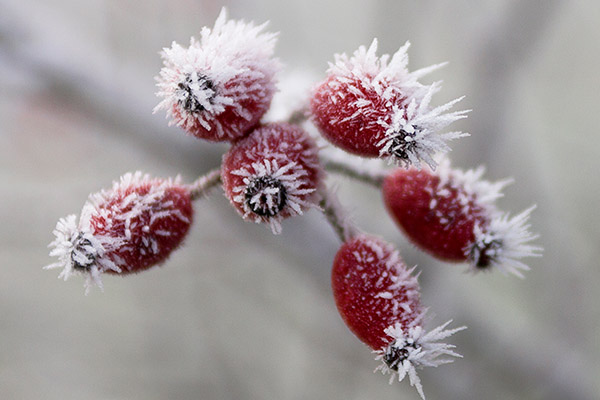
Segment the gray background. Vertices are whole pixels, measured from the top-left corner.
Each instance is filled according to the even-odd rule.
[[[196,204],[196,221],[185,245],[162,267],[132,278],[105,278],[105,292],[83,296],[82,280],[61,281],[40,267],[52,262],[47,250],[57,218],[79,211],[88,194],[105,187],[124,172],[139,169],[162,177],[179,173],[188,181],[218,165],[226,146],[204,143],[167,126],[163,115],[150,113],[157,102],[153,78],[162,65],[157,52],[173,40],[185,43],[204,25],[211,25],[223,3],[186,0],[0,0],[0,399],[416,399],[419,395],[405,382],[388,387],[387,378],[371,372],[376,365],[368,349],[345,328],[335,309],[329,284],[330,265],[339,243],[318,212],[285,222],[282,236],[274,237],[265,227],[242,222],[220,193]],[[261,1],[226,1],[231,17],[270,22],[270,29],[281,32],[277,52],[288,68],[313,71],[320,79],[334,52],[349,52],[378,36],[381,51],[392,52],[409,39],[412,69],[443,61],[451,63],[426,81],[443,79],[446,83],[435,104],[466,94],[462,106],[475,110],[456,126],[473,134],[453,144],[454,165],[465,168],[486,164],[488,179],[515,178],[499,206],[514,213],[537,202],[532,222],[545,249],[544,258],[528,260],[532,268],[525,281],[496,274],[465,275],[465,266],[440,264],[407,244],[383,210],[379,194],[367,186],[338,179],[341,197],[363,229],[380,234],[400,247],[406,262],[420,265],[423,303],[431,307],[437,324],[451,318],[470,327],[451,340],[465,357],[449,366],[423,371],[421,377],[429,399],[596,399],[600,390],[599,232],[598,187],[600,60],[600,1],[316,1]]]

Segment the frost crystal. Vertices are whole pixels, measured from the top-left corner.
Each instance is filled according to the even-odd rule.
[[[493,182],[482,179],[485,169],[482,165],[475,169],[471,169],[464,171],[460,169],[452,168],[448,158],[444,158],[440,161],[436,174],[439,178],[439,183],[433,192],[442,197],[449,196],[448,187],[455,189],[458,203],[462,206],[462,212],[466,215],[472,214],[471,208],[474,204],[485,209],[488,214],[492,214],[497,212],[495,201],[503,196],[502,189],[514,181],[511,178]]]
[[[472,271],[486,270],[495,267],[505,274],[509,273],[522,278],[524,277],[521,271],[528,271],[530,267],[518,260],[524,257],[537,257],[541,256],[542,247],[531,245],[530,242],[540,237],[528,231],[531,226],[527,223],[531,213],[536,208],[533,206],[511,218],[506,213],[497,213],[491,220],[488,226],[484,228],[478,225],[475,226],[475,242],[468,247],[467,251]]]
[[[70,215],[59,220],[53,233],[56,239],[48,245],[52,248],[49,256],[58,257],[58,261],[44,267],[46,269],[63,268],[58,277],[66,281],[73,275],[77,274],[86,275],[85,288],[86,295],[95,283],[102,291],[103,287],[100,276],[102,272],[109,270],[119,273],[121,269],[111,260],[103,256],[108,252],[113,251],[123,244],[121,240],[102,235],[94,235],[89,225],[76,224],[77,215]]]
[[[448,141],[467,136],[470,134],[459,132],[451,132],[443,134],[438,134],[439,131],[455,121],[464,118],[469,110],[465,110],[448,113],[446,112],[462,99],[462,97],[430,110],[429,106],[432,96],[438,89],[438,84],[430,85],[425,95],[421,100],[413,98],[406,108],[394,106],[391,122],[387,123],[384,118],[378,121],[386,130],[385,137],[376,144],[380,147],[380,156],[406,167],[413,165],[420,169],[422,160],[434,170],[437,164],[433,158],[434,154],[448,152],[451,148],[447,145]]]
[[[230,172],[243,178],[243,185],[233,187],[234,196],[233,201],[239,204],[244,210],[243,218],[259,223],[263,222],[269,224],[273,233],[281,234],[281,222],[286,216],[302,215],[304,209],[317,206],[312,201],[306,200],[308,196],[316,190],[307,178],[308,173],[298,162],[286,160],[285,154],[280,157],[275,156],[270,159],[265,159],[252,163],[250,168],[243,168]]]
[[[230,140],[242,135],[257,122],[267,109],[275,90],[274,74],[280,69],[280,64],[273,56],[276,34],[262,32],[266,25],[255,26],[251,23],[226,19],[226,12],[223,8],[212,30],[206,27],[202,29],[200,42],[191,37],[189,48],[183,47],[173,41],[171,48],[165,48],[161,53],[164,63],[157,80],[158,96],[164,98],[153,111],[166,110],[170,123],[181,127],[191,134],[211,140]]]
[[[453,362],[453,359],[443,356],[463,357],[452,350],[455,346],[438,342],[460,331],[466,329],[466,326],[448,330],[444,329],[452,322],[451,320],[429,332],[425,332],[420,325],[410,327],[405,329],[398,323],[385,329],[385,333],[393,339],[386,348],[376,351],[376,360],[381,360],[382,364],[377,367],[375,371],[380,371],[384,374],[390,374],[390,385],[397,375],[400,382],[408,375],[411,386],[415,386],[421,398],[425,399],[423,388],[416,370],[425,367],[434,367]]]
[[[337,80],[342,83],[350,83],[351,80],[358,79],[359,87],[351,88],[351,93],[360,94],[360,90],[367,89],[374,90],[385,101],[389,101],[399,92],[404,98],[419,93],[423,87],[417,80],[446,64],[433,65],[413,72],[408,72],[408,56],[407,51],[410,46],[408,41],[392,56],[391,61],[389,55],[385,54],[380,57],[376,55],[378,43],[375,38],[368,49],[364,46],[360,46],[350,58],[344,53],[335,55],[334,63],[329,65],[328,73],[337,76]],[[365,108],[364,101],[371,102],[367,99],[360,97],[356,100],[356,107]]]

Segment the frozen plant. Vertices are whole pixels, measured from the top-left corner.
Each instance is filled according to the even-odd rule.
[[[367,182],[382,193],[390,216],[417,247],[442,260],[469,264],[469,271],[498,270],[522,277],[528,268],[521,258],[541,255],[541,248],[530,243],[538,237],[529,232],[528,221],[532,207],[511,218],[496,208],[495,201],[508,181],[493,183],[482,180],[483,169],[463,171],[451,168],[448,159],[439,157],[450,150],[449,142],[469,135],[461,132],[442,132],[449,124],[466,117],[467,111],[449,111],[461,98],[437,107],[431,106],[433,95],[441,89],[440,83],[422,84],[419,79],[443,64],[412,72],[408,71],[408,42],[393,55],[377,56],[377,40],[368,47],[361,46],[350,56],[336,54],[323,81],[315,85],[310,95],[286,100],[295,109],[285,110],[282,104],[266,118],[276,87],[279,62],[274,56],[275,34],[265,32],[265,26],[227,19],[224,9],[212,28],[202,28],[200,41],[192,38],[187,48],[176,43],[162,51],[164,65],[157,78],[159,103],[154,112],[164,110],[170,122],[199,139],[231,143],[220,167],[185,185],[179,178],[152,178],[139,172],[127,173],[109,189],[90,195],[78,219],[74,214],[58,220],[49,254],[59,258],[45,269],[61,268],[60,279],[82,274],[85,279],[86,295],[93,284],[103,289],[102,275],[129,275],[162,264],[185,239],[193,220],[193,203],[220,187],[242,219],[265,225],[275,234],[282,234],[282,221],[314,209],[323,213],[342,243],[332,264],[332,291],[338,311],[350,330],[374,352],[380,365],[375,369],[391,376],[390,382],[407,378],[424,400],[425,394],[416,370],[448,363],[460,356],[451,344],[440,342],[466,327],[447,329],[449,322],[427,331],[426,309],[421,303],[416,267],[408,268],[393,245],[376,236],[362,232],[347,215],[338,197],[324,184],[327,171]],[[358,162],[357,157],[391,161],[395,166]],[[319,132],[331,145],[324,146],[314,132]],[[285,120],[272,120],[275,115],[285,115]]]

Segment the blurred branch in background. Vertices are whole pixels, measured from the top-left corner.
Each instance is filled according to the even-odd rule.
[[[64,102],[106,127],[108,131],[126,141],[129,146],[141,149],[158,158],[169,157],[182,159],[199,173],[220,163],[220,155],[215,151],[179,135],[173,135],[174,128],[168,127],[163,116],[152,116],[152,109],[157,101],[153,94],[154,82],[147,74],[124,70],[116,72],[103,53],[86,44],[86,34],[68,36],[68,43],[61,38],[46,34],[43,29],[28,22],[25,16],[27,9],[23,8],[19,14],[13,10],[3,12],[2,29],[0,33],[0,58],[6,68],[10,68],[26,76],[27,87],[22,89],[50,93],[56,102]]]
[[[473,65],[473,87],[477,89],[473,94],[473,104],[477,104],[477,110],[469,116],[473,134],[472,138],[477,149],[478,163],[483,163],[493,158],[493,154],[499,146],[506,144],[506,120],[510,119],[509,106],[517,80],[515,76],[536,54],[540,44],[544,40],[544,36],[556,21],[564,4],[563,0],[535,0],[533,1],[512,1],[507,3],[507,8],[479,38],[474,38]]]

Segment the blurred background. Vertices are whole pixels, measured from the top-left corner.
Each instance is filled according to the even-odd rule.
[[[339,244],[332,230],[316,211],[284,223],[283,235],[274,236],[263,226],[243,222],[220,193],[196,203],[196,220],[184,247],[174,253],[164,266],[131,278],[105,277],[105,293],[95,290],[85,297],[81,280],[57,281],[57,271],[41,271],[51,261],[47,250],[57,218],[79,212],[88,194],[99,190],[127,171],[142,170],[158,176],[181,175],[187,182],[217,166],[227,146],[199,141],[166,124],[163,113],[151,114],[156,103],[154,77],[162,66],[158,52],[175,40],[184,44],[205,25],[212,25],[222,6],[227,6],[231,17],[270,23],[269,29],[280,33],[277,51],[288,72],[303,71],[321,79],[335,52],[350,52],[378,37],[381,52],[392,52],[410,39],[411,70],[447,60],[450,64],[423,81],[444,80],[444,88],[434,101],[438,104],[466,94],[461,106],[474,111],[453,127],[473,134],[452,144],[453,165],[466,169],[485,163],[488,179],[516,178],[499,205],[513,214],[537,202],[531,223],[545,249],[543,258],[526,260],[532,268],[525,280],[494,274],[467,275],[465,266],[440,263],[409,245],[386,215],[379,194],[370,187],[334,176],[341,198],[361,227],[399,245],[406,263],[420,266],[423,303],[430,307],[436,325],[451,319],[470,328],[451,339],[465,359],[420,373],[428,399],[597,399],[600,392],[600,286],[599,206],[600,1],[455,0],[320,1],[100,0],[0,0],[0,399],[418,399],[418,393],[405,382],[388,386],[386,377],[371,372],[377,366],[369,349],[351,334],[337,314],[329,283],[330,266]]]

